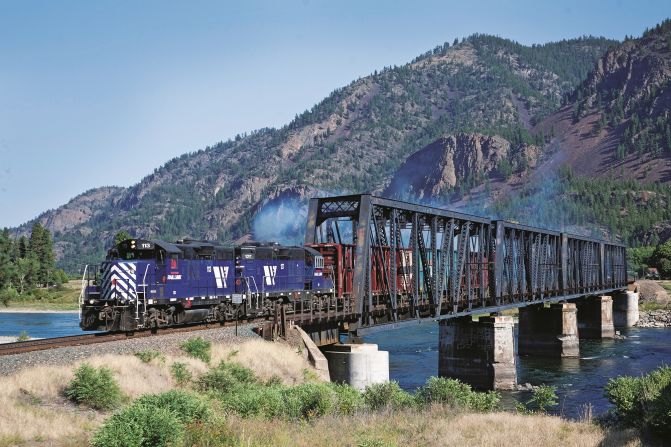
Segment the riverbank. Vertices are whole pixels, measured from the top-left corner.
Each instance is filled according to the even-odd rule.
[[[636,326],[646,328],[660,328],[671,327],[671,309],[656,309],[658,310],[639,311],[639,320]]]
[[[0,312],[30,312],[34,311],[49,312],[72,312],[78,310],[78,305],[81,288],[81,281],[70,281],[56,287],[32,289],[21,294],[12,295],[8,300],[2,300],[4,306],[0,306]]]
[[[281,343],[272,343],[257,339],[249,340],[230,339],[212,344],[210,362],[191,357],[174,341],[142,349],[137,356],[131,353],[99,355],[58,365],[36,365],[0,378],[0,447],[17,445],[46,446],[89,445],[94,437],[110,419],[113,412],[94,409],[84,404],[74,404],[65,397],[65,390],[84,360],[94,368],[107,367],[125,399],[120,412],[140,396],[171,391],[186,394],[209,408],[213,417],[185,424],[181,439],[171,445],[180,446],[384,446],[407,445],[440,446],[444,445],[551,446],[589,446],[612,445],[635,447],[643,444],[637,432],[602,428],[588,421],[569,421],[556,416],[496,411],[492,412],[475,412],[463,407],[461,403],[436,403],[421,407],[407,401],[407,394],[399,401],[385,393],[380,394],[381,406],[368,407],[374,403],[354,391],[339,392],[337,405],[328,396],[330,387],[317,379],[317,375],[297,348]],[[273,399],[287,399],[293,405],[303,405],[304,416],[298,420],[286,416],[290,407],[280,404],[270,415],[259,408],[275,409]],[[113,436],[132,436],[134,432],[130,426]],[[142,418],[123,423],[147,425]],[[239,367],[251,370],[252,378]],[[165,411],[152,412],[165,418]],[[235,380],[246,380],[237,386]]]
[[[78,314],[80,310],[76,309],[63,310],[55,309],[50,309],[27,307],[17,307],[11,306],[9,307],[0,307],[0,313],[23,313],[46,314]]]

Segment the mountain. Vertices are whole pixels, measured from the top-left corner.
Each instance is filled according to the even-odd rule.
[[[440,189],[440,195],[476,187],[486,174],[507,181],[506,175],[516,176],[530,165],[525,154],[530,147],[539,149],[554,138],[553,126],[543,127],[571,94],[584,82],[597,60],[616,42],[602,38],[586,37],[539,45],[526,46],[502,38],[477,34],[452,45],[445,43],[399,67],[387,67],[336,91],[281,129],[264,128],[171,160],[130,188],[112,188],[87,192],[62,207],[36,218],[54,232],[61,266],[73,272],[81,264],[98,260],[116,232],[122,228],[139,237],[179,238],[185,236],[232,241],[253,231],[256,238],[263,238],[267,214],[286,216],[279,234],[302,228],[289,210],[300,208],[306,197],[317,194],[352,192],[383,192],[409,156],[430,144],[439,145],[444,154],[452,135],[477,134],[477,140],[490,141],[477,150],[495,152],[476,177],[463,166],[455,166],[454,179]],[[32,221],[15,230],[25,233]],[[458,145],[452,144],[452,152],[456,157]]]
[[[530,131],[537,143],[540,135],[548,143],[529,160],[519,141],[508,148],[508,142],[498,137],[494,149],[481,150],[476,146],[484,141],[479,134],[446,135],[407,158],[401,169],[394,176],[386,193],[400,197],[441,204],[497,218],[513,219],[544,227],[603,237],[613,237],[633,245],[654,245],[671,237],[671,87],[671,22],[667,20],[647,31],[638,39],[630,39],[607,50],[580,84],[566,96],[560,107],[536,122]]]
[[[606,52],[589,75],[573,93],[561,109],[547,117],[537,128],[542,129],[553,128],[559,137],[556,142],[555,150],[561,154],[562,162],[570,164],[577,174],[606,176],[625,179],[635,179],[642,182],[671,182],[671,84],[671,21],[667,20],[645,32],[641,38],[628,40]]]

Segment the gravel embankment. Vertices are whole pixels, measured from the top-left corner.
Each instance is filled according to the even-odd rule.
[[[654,310],[650,311],[640,311],[639,316],[639,320],[636,326],[639,327],[671,327],[671,310]]]
[[[252,330],[256,325],[248,324],[238,326],[238,336],[235,335],[235,327],[220,328],[181,333],[145,337],[80,346],[67,347],[5,356],[0,357],[0,376],[10,374],[25,368],[35,366],[71,364],[93,356],[97,356],[109,354],[133,354],[138,351],[149,350],[154,350],[169,354],[181,352],[179,345],[188,338],[201,337],[216,343],[224,343],[231,344],[240,343],[251,338],[259,338]]]

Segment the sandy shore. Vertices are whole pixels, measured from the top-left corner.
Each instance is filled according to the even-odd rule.
[[[16,342],[18,337],[18,335],[16,336],[0,336],[0,344]],[[30,337],[29,340],[32,340],[39,339],[39,338]]]
[[[78,314],[79,310],[48,310],[27,308],[13,307],[0,307],[0,313],[47,313],[70,314]]]

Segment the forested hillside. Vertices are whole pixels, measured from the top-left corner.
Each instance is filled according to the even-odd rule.
[[[300,203],[308,196],[322,193],[382,192],[407,157],[443,136],[458,132],[476,132],[485,136],[500,136],[510,143],[509,157],[520,159],[522,152],[531,145],[541,148],[554,137],[554,129],[540,127],[538,123],[562,106],[562,101],[584,80],[596,61],[616,42],[601,38],[586,37],[541,45],[525,46],[502,38],[484,35],[474,35],[460,41],[441,45],[400,67],[387,67],[337,90],[311,109],[300,114],[288,125],[279,129],[262,129],[171,160],[131,188],[95,190],[79,197],[64,208],[45,213],[37,219],[53,230],[60,265],[73,272],[80,264],[100,259],[104,245],[109,245],[116,231],[124,229],[137,236],[172,238],[187,236],[225,241],[238,238],[249,232],[256,217],[266,208],[290,199]],[[78,219],[62,219],[63,209],[78,209],[83,206],[96,211],[78,214]],[[481,179],[461,178],[452,188],[463,193],[464,186],[476,186]],[[523,171],[529,166],[511,164],[508,170]],[[30,222],[16,231],[26,233]]]

